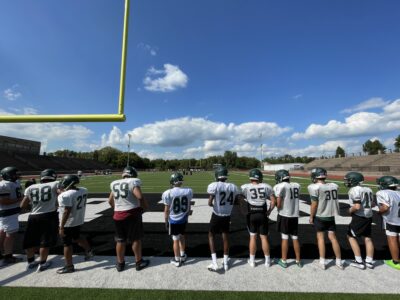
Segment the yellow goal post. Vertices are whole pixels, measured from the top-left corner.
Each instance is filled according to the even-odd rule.
[[[125,4],[123,26],[122,51],[120,73],[119,100],[118,98],[118,114],[83,114],[63,115],[59,114],[55,115],[0,115],[0,123],[20,123],[43,122],[122,122],[126,120],[126,117],[124,113],[125,81],[126,75],[126,63],[127,59],[128,37],[129,16],[130,6],[130,0],[124,0]]]

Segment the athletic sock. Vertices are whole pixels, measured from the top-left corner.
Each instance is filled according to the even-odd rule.
[[[269,255],[265,255],[265,264],[270,264],[270,256]]]
[[[227,264],[229,257],[228,255],[224,255],[223,260],[225,265],[226,264]]]
[[[321,264],[325,265],[325,258],[320,257],[319,262]]]
[[[250,262],[253,262],[254,264],[255,259],[255,255],[250,255]]]
[[[180,261],[180,257],[175,256],[175,261],[179,261],[178,262]]]
[[[357,263],[362,263],[363,261],[362,262],[362,257],[360,256],[355,256],[355,259]]]
[[[368,256],[367,256],[365,260],[367,263],[372,263],[373,262],[373,258]]]
[[[185,255],[185,251],[180,251],[180,255],[181,257]]]
[[[341,258],[336,258],[336,263],[337,265],[341,265],[342,263],[342,262]]]
[[[216,253],[212,253],[211,255],[212,261],[214,264],[217,264],[217,257]]]

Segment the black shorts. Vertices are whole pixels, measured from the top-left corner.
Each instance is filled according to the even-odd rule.
[[[187,222],[179,224],[174,224],[170,223],[169,226],[169,235],[173,236],[180,235],[184,235],[185,233],[186,226]]]
[[[400,234],[400,225],[395,225],[387,223],[385,223],[385,230],[396,233]]]
[[[80,238],[80,227],[82,226],[78,225],[80,226],[68,227],[64,227],[64,232],[65,236],[62,238],[64,246],[69,247],[67,246],[71,246],[73,242],[74,242]]]
[[[348,227],[348,233],[347,231],[348,236],[355,237],[371,237],[372,219],[372,218],[361,217],[356,215],[353,215],[350,223]]]
[[[278,214],[277,221],[277,231],[284,234],[296,236],[298,235],[298,217],[288,217],[282,216]]]
[[[209,232],[214,233],[212,234],[223,233],[229,233],[230,225],[230,221],[231,217],[229,216],[219,216],[214,213],[213,212],[211,218],[210,223]]]
[[[136,240],[141,240],[143,237],[143,228],[142,215],[140,214],[130,216],[123,220],[114,220],[115,228],[116,232],[115,239],[116,242],[125,243],[131,243]]]
[[[321,232],[330,231],[336,232],[336,225],[334,220],[330,221],[324,221],[317,217],[315,217],[314,220],[314,226],[317,232]]]
[[[25,249],[42,247],[40,248],[48,248],[56,245],[58,236],[58,215],[56,211],[47,213],[30,215],[28,219],[27,226],[24,236],[23,245],[24,250]]]
[[[247,224],[248,230],[250,234],[255,234],[257,233],[261,235],[268,235],[269,230],[268,225],[268,216],[264,213],[266,212],[259,212],[261,213],[256,213],[248,214],[247,217]]]

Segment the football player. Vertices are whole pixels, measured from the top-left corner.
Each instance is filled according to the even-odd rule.
[[[292,239],[296,260],[296,265],[301,268],[303,265],[300,259],[300,244],[298,238],[298,229],[299,205],[300,185],[295,182],[291,182],[289,172],[283,169],[276,171],[275,176],[276,184],[273,189],[277,202],[276,206],[278,210],[277,225],[278,230],[281,234],[281,253],[282,257],[277,263],[282,267],[287,269],[287,257],[289,245],[289,235]]]
[[[365,269],[366,266],[371,269],[374,268],[373,253],[374,255],[374,246],[371,237],[372,216],[373,216],[372,208],[374,205],[372,189],[361,185],[364,180],[364,176],[358,172],[349,172],[344,177],[344,185],[349,188],[350,188],[348,192],[350,204],[349,212],[352,218],[348,228],[347,236],[355,257],[355,260],[350,263],[351,266],[361,269]],[[359,244],[357,240],[358,237],[363,237],[364,239],[366,250],[366,254],[365,265],[362,258]]]
[[[226,182],[228,175],[228,169],[222,166],[215,170],[215,180],[217,181],[208,185],[207,192],[209,195],[208,205],[213,207],[213,211],[210,222],[210,226],[208,235],[209,241],[209,245],[211,253],[212,263],[208,266],[208,270],[212,271],[216,271],[220,268],[217,263],[217,257],[214,242],[214,235],[222,232],[223,246],[223,253],[224,251],[223,262],[224,269],[226,272],[229,268],[229,239],[228,241],[231,214],[234,203],[239,193],[237,186],[232,183]]]
[[[72,258],[73,253],[72,242],[76,243],[85,250],[85,260],[89,260],[93,256],[93,252],[90,247],[88,241],[80,236],[80,227],[84,222],[87,198],[88,192],[86,188],[82,187],[77,187],[80,181],[77,175],[65,175],[60,184],[61,193],[58,197],[59,213],[60,224],[59,227],[59,234],[63,241],[64,247],[64,252],[65,266],[57,270],[58,275],[59,274],[71,273],[75,271]]]
[[[164,204],[164,212],[165,222],[168,228],[169,234],[172,236],[173,244],[174,259],[171,259],[170,263],[178,268],[186,261],[187,257],[185,250],[186,246],[185,235],[185,230],[190,210],[191,202],[193,195],[192,189],[186,187],[182,187],[183,183],[183,174],[176,172],[171,175],[170,180],[171,188],[165,191],[162,195],[162,200]]]
[[[143,227],[142,214],[147,207],[147,203],[141,191],[141,181],[135,168],[131,166],[127,166],[122,173],[122,179],[113,181],[110,185],[111,191],[108,202],[114,210],[113,218],[116,232],[115,236],[117,260],[116,268],[119,273],[125,269],[125,256],[126,242],[131,245],[135,258],[135,267],[138,272],[149,265],[150,261],[142,258],[142,249]]]
[[[249,247],[249,258],[248,262],[251,267],[255,267],[255,256],[257,249],[257,236],[259,233],[265,258],[265,266],[268,267],[271,265],[270,252],[268,237],[269,230],[268,225],[268,216],[275,206],[276,200],[271,186],[263,182],[263,173],[258,169],[252,169],[249,173],[249,177],[250,183],[242,185],[241,188],[242,194],[247,207],[247,225],[250,236]]]
[[[339,214],[338,185],[334,183],[326,183],[327,171],[322,168],[316,168],[311,171],[311,179],[313,183],[308,186],[308,190],[311,198],[311,203],[309,223],[315,226],[318,246],[320,258],[318,266],[324,270],[326,269],[325,256],[326,251],[325,246],[325,240],[324,233],[328,231],[328,237],[331,242],[334,253],[336,257],[336,266],[341,270],[345,269],[341,258],[341,250],[335,233],[336,231],[335,216]]]
[[[21,204],[21,209],[27,209],[30,205],[32,209],[28,218],[27,227],[24,236],[23,247],[26,251],[27,255],[28,269],[32,269],[37,267],[37,272],[44,271],[50,267],[52,261],[47,261],[50,247],[55,246],[57,240],[58,228],[57,200],[59,184],[56,172],[52,169],[46,169],[40,173],[40,183],[31,185],[25,189],[24,198]],[[39,248],[40,259],[39,262],[35,262],[35,251]]]
[[[379,207],[379,212],[383,217],[384,225],[386,232],[387,240],[392,259],[384,261],[387,265],[400,271],[399,247],[400,231],[400,192],[398,188],[399,183],[398,179],[392,176],[384,176],[377,179],[377,183],[380,189],[376,194]]]
[[[13,250],[14,240],[19,228],[18,216],[20,211],[20,203],[23,197],[22,192],[22,188],[19,182],[20,173],[17,168],[11,166],[2,169],[0,173],[3,179],[0,183],[0,248],[3,248],[4,253],[3,258],[2,265],[12,264],[23,260],[14,256],[13,255]]]

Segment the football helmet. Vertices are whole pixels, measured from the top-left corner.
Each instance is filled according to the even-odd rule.
[[[122,175],[122,177],[130,177],[137,178],[138,174],[135,168],[131,166],[128,166],[124,168]]]
[[[361,173],[357,172],[348,172],[344,177],[344,185],[347,187],[353,187],[358,185],[364,181],[364,177]]]
[[[226,167],[222,166],[218,167],[215,171],[215,179],[217,180],[222,179],[226,179],[228,176],[228,171]]]
[[[376,181],[379,186],[379,189],[382,190],[396,188],[399,184],[399,183],[398,179],[392,176],[383,176],[379,178]]]
[[[3,180],[8,181],[14,182],[18,180],[20,176],[20,172],[19,171],[16,167],[10,166],[2,169],[0,173],[3,179]]]
[[[326,179],[327,175],[327,171],[323,168],[313,168],[311,172],[311,179],[314,184],[317,180],[318,179]]]
[[[170,183],[171,185],[175,185],[180,183],[183,182],[184,179],[182,174],[178,172],[176,172],[172,174],[170,178]]]
[[[284,169],[280,169],[282,170],[278,170],[275,174],[275,177],[276,183],[280,183],[286,180],[289,180],[290,178],[290,176],[289,171],[288,171]]]
[[[79,184],[80,181],[78,176],[76,175],[65,175],[60,184],[63,189],[67,190],[73,186],[77,184]]]
[[[42,171],[40,175],[40,180],[41,182],[45,180],[50,181],[55,181],[57,179],[57,175],[55,170],[53,169],[46,169]]]
[[[262,172],[258,169],[251,169],[249,172],[249,179],[251,180],[255,180],[261,182],[262,182],[263,178],[263,176]]]

